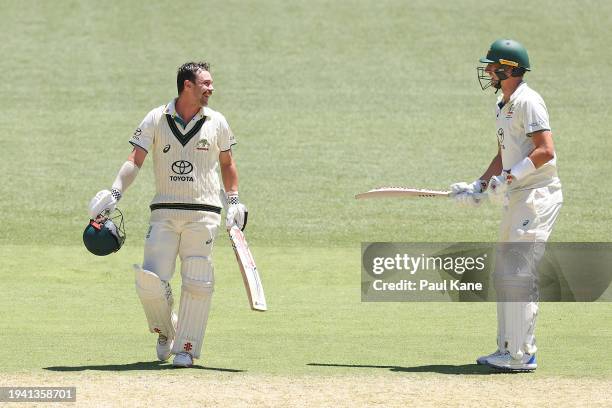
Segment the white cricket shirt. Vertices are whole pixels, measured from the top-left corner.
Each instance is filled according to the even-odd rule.
[[[223,114],[204,106],[184,128],[176,120],[175,99],[168,104],[154,109],[148,113],[129,140],[132,145],[141,147],[153,156],[156,193],[151,203],[152,209],[164,204],[184,204],[175,209],[201,209],[198,205],[222,207],[219,195],[220,185],[218,170],[218,160],[220,152],[229,150],[237,142]]]
[[[514,92],[507,103],[501,106],[503,95],[497,100],[496,111],[497,139],[500,145],[503,169],[507,171],[530,154],[535,147],[530,137],[531,133],[544,130],[551,130],[546,106],[540,95],[523,82]],[[521,180],[514,182],[510,185],[510,190],[530,189],[557,184],[560,186],[560,181],[557,174],[556,157],[556,152],[554,158]]]

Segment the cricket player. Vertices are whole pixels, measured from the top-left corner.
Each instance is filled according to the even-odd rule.
[[[142,121],[129,140],[133,150],[121,168],[110,190],[101,190],[91,202],[89,212],[92,219],[106,210],[112,210],[136,177],[147,155],[153,156],[156,193],[151,203],[150,224],[145,240],[143,265],[134,265],[136,290],[144,309],[150,331],[157,334],[157,357],[164,362],[174,353],[173,366],[191,367],[194,358],[199,358],[211,303],[214,284],[212,249],[219,225],[222,205],[220,193],[219,167],[228,205],[226,224],[228,229],[235,225],[244,230],[247,219],[247,209],[238,199],[238,175],[231,148],[237,142],[224,116],[207,106],[214,89],[209,64],[205,62],[190,62],[179,67],[177,75],[178,97],[166,104],[151,110]],[[174,272],[177,254],[181,262],[182,289],[178,317],[173,311],[173,300],[170,282]]]
[[[524,82],[524,74],[531,70],[527,50],[517,41],[501,38],[491,45],[486,57],[481,58],[480,62],[487,65],[478,68],[478,77],[483,90],[491,87],[502,94],[497,99],[495,110],[498,148],[496,155],[483,175],[471,184],[463,182],[450,185],[455,199],[460,204],[478,206],[486,198],[503,204],[503,212],[493,280],[497,295],[497,313],[498,325],[497,350],[493,353],[476,359],[478,364],[486,364],[496,369],[514,371],[532,371],[537,368],[536,357],[535,326],[538,309],[538,279],[536,266],[543,254],[544,246],[551,233],[563,201],[560,181],[557,172],[557,161],[547,109],[542,97]]]

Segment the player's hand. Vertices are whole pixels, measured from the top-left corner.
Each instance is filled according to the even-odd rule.
[[[116,208],[117,200],[111,191],[107,190],[101,190],[92,198],[89,204],[88,211],[90,219],[95,220],[100,215],[104,213],[108,214],[112,212]]]
[[[482,193],[486,190],[487,186],[487,182],[484,180],[475,180],[474,182],[470,183],[463,182],[455,183],[450,186],[451,194],[453,196],[464,193],[472,194],[475,193]]]
[[[234,225],[243,231],[246,227],[248,215],[248,211],[245,205],[239,203],[237,204],[230,204],[227,210],[226,221],[226,227],[229,231]]]
[[[487,196],[488,195],[476,192],[471,193],[467,192],[456,194],[452,196],[452,197],[457,204],[463,207],[476,207],[480,206]]]
[[[487,192],[491,201],[495,203],[502,203],[507,192],[509,184],[512,182],[512,178],[508,173],[504,171],[499,176],[494,176],[490,179]]]
[[[465,207],[478,207],[486,197],[486,195],[482,193],[486,190],[487,182],[479,179],[471,183],[461,182],[452,184],[450,187],[451,191],[451,196],[458,205]]]
[[[237,191],[227,192],[226,199],[227,205],[228,205],[226,217],[226,227],[228,231],[234,226],[236,226],[243,231],[246,228],[248,212],[247,207],[240,203],[239,196]]]

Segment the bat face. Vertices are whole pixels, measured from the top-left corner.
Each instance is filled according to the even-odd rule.
[[[243,233],[238,227],[234,226],[229,231],[230,238],[243,279],[251,308],[256,311],[267,311],[267,305],[263,288],[259,274],[253,257],[250,251],[245,237]]]
[[[354,197],[357,199],[380,198],[390,197],[413,198],[423,198],[450,197],[450,191],[441,191],[437,190],[421,189],[398,187],[382,187],[362,193],[358,194]]]

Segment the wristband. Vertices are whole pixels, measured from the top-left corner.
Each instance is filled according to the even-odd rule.
[[[232,191],[234,192],[228,192],[226,195],[226,197],[228,205],[236,205],[240,203],[239,198],[238,192],[236,191]]]
[[[121,199],[122,195],[120,191],[114,188],[113,188],[110,190],[113,197],[114,197],[117,202]]]
[[[526,157],[521,161],[513,166],[510,170],[510,174],[515,180],[520,180],[532,173],[537,169],[529,157]]]

